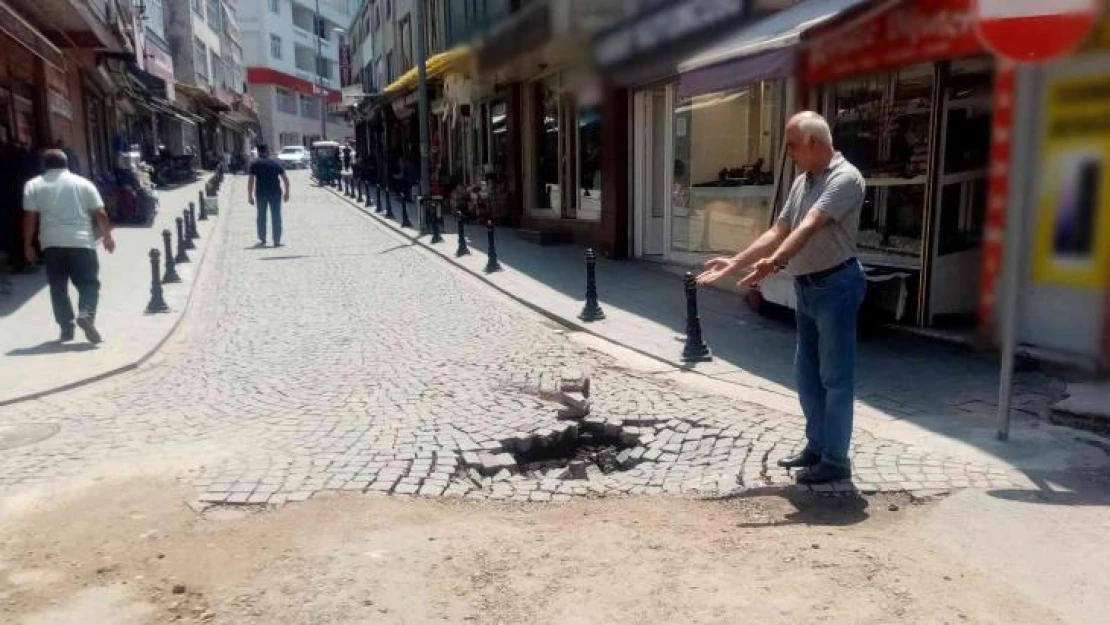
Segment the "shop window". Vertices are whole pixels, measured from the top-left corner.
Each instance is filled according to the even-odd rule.
[[[320,114],[319,107],[319,100],[314,97],[303,95],[299,95],[300,103],[300,112],[302,117],[311,118],[319,118]]]
[[[301,139],[299,133],[292,133],[284,132],[279,134],[279,142],[281,147],[301,145]]]
[[[581,108],[578,113],[578,217],[584,219],[596,219],[600,217],[602,205],[601,190],[601,173],[602,169],[601,150],[601,122],[600,107]]]
[[[533,180],[530,202],[534,209],[549,210],[561,206],[560,146],[561,116],[560,99],[558,90],[548,83],[537,83],[533,85],[532,98],[532,165],[531,169]]]
[[[673,123],[674,148],[671,232],[672,251],[699,254],[731,254],[746,247],[770,226],[774,192],[774,166],[779,150],[784,119],[782,98],[783,86],[780,81],[765,81],[734,90],[700,95],[680,100],[675,108]]]
[[[919,266],[922,247],[929,153],[931,144],[932,101],[935,84],[933,65],[929,64],[911,67],[898,72],[838,83],[831,87],[830,118],[836,147],[865,175],[868,188],[861,217],[858,245],[865,260],[882,264],[915,269]]]

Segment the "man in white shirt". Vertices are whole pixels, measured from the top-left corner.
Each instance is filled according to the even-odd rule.
[[[69,171],[66,154],[57,148],[44,152],[43,161],[45,173],[28,181],[24,188],[24,241],[31,241],[37,228],[45,262],[55,319],[61,329],[60,341],[73,340],[75,322],[91,343],[99,343],[102,339],[94,324],[100,288],[96,247],[98,230],[103,239],[105,248],[111,253],[115,251],[115,243],[110,231],[110,221],[104,209],[104,203],[95,185],[90,181]],[[75,319],[68,291],[71,280],[79,293],[78,313]],[[36,251],[29,243],[24,249],[28,262],[36,262]]]

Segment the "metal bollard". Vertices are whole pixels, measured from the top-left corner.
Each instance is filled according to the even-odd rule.
[[[354,180],[355,188],[355,198],[357,202],[361,203],[363,200],[363,196],[364,180],[357,178]]]
[[[394,215],[392,203],[392,198],[391,191],[387,185],[384,190],[385,191],[380,190],[383,194],[385,198],[385,217],[392,219]]]
[[[442,234],[441,219],[439,214],[440,210],[440,206],[438,200],[432,200],[431,207],[433,207],[429,210],[431,222],[431,229],[432,237],[430,241],[431,244],[437,244],[443,242]]]
[[[599,305],[596,284],[596,254],[592,248],[587,250],[586,255],[586,295],[585,304],[583,309],[579,316],[582,321],[589,322],[604,319],[605,315],[602,309]]]
[[[188,207],[189,213],[189,221],[191,228],[191,239],[201,239],[197,225],[197,215],[194,203],[190,202]]]
[[[163,229],[162,234],[165,263],[165,268],[162,280],[163,284],[178,283],[182,281],[176,270],[176,265],[172,250],[171,233],[168,229]]]
[[[205,221],[209,219],[209,215],[207,209],[208,203],[202,191],[198,194],[199,216],[199,221]]]
[[[161,283],[159,276],[159,265],[160,253],[158,249],[152,248],[149,253],[151,268],[151,298],[146,308],[146,314],[166,313],[170,310],[164,299]]]
[[[187,209],[183,209],[184,228],[184,245],[186,250],[192,250],[196,249],[191,237],[192,229],[189,210]]]
[[[457,222],[458,246],[455,255],[457,257],[465,256],[470,254],[465,234],[464,217],[462,211],[456,212]]]
[[[182,217],[178,217],[175,221],[176,222],[177,240],[177,253],[174,261],[178,264],[188,263],[191,262],[186,251],[187,245],[184,236],[184,225]]]
[[[697,284],[693,273],[687,272],[683,280],[687,305],[686,339],[682,355],[683,362],[705,362],[713,360],[711,351],[703,340],[697,302]]]
[[[372,199],[371,188],[373,186],[369,180],[363,180],[364,192],[364,205],[368,208],[374,206],[374,203]],[[380,208],[375,211],[376,212],[380,212]]]
[[[502,267],[499,262],[496,249],[495,236],[495,229],[492,221],[487,221],[487,235],[488,245],[487,254],[488,258],[484,273],[491,273],[501,271]]]
[[[413,225],[409,218],[407,210],[407,204],[406,199],[403,194],[401,197],[401,204],[402,220],[401,225],[405,228],[412,228]]]

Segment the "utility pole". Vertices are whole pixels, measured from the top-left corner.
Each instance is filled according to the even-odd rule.
[[[429,106],[427,95],[425,29],[423,0],[413,0],[414,12],[414,17],[416,24],[416,60],[418,71],[418,110],[420,149],[420,194],[423,199],[430,195],[430,151]],[[418,213],[418,223],[423,231],[425,217],[423,204]]]
[[[316,82],[320,97],[320,106],[321,140],[327,140],[327,125],[326,121],[327,113],[326,109],[327,103],[326,92],[323,85],[323,78],[321,74],[321,63],[323,59],[322,48],[323,33],[326,32],[323,28],[323,21],[320,14],[320,1],[316,0],[315,5],[315,21],[314,28],[318,31],[315,33],[316,39]]]

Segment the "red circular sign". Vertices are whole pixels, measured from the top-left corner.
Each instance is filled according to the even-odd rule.
[[[1096,22],[1099,0],[977,0],[977,32],[986,47],[998,55],[1015,61],[1024,62],[1046,61],[1063,56],[1075,50],[1090,32]]]

